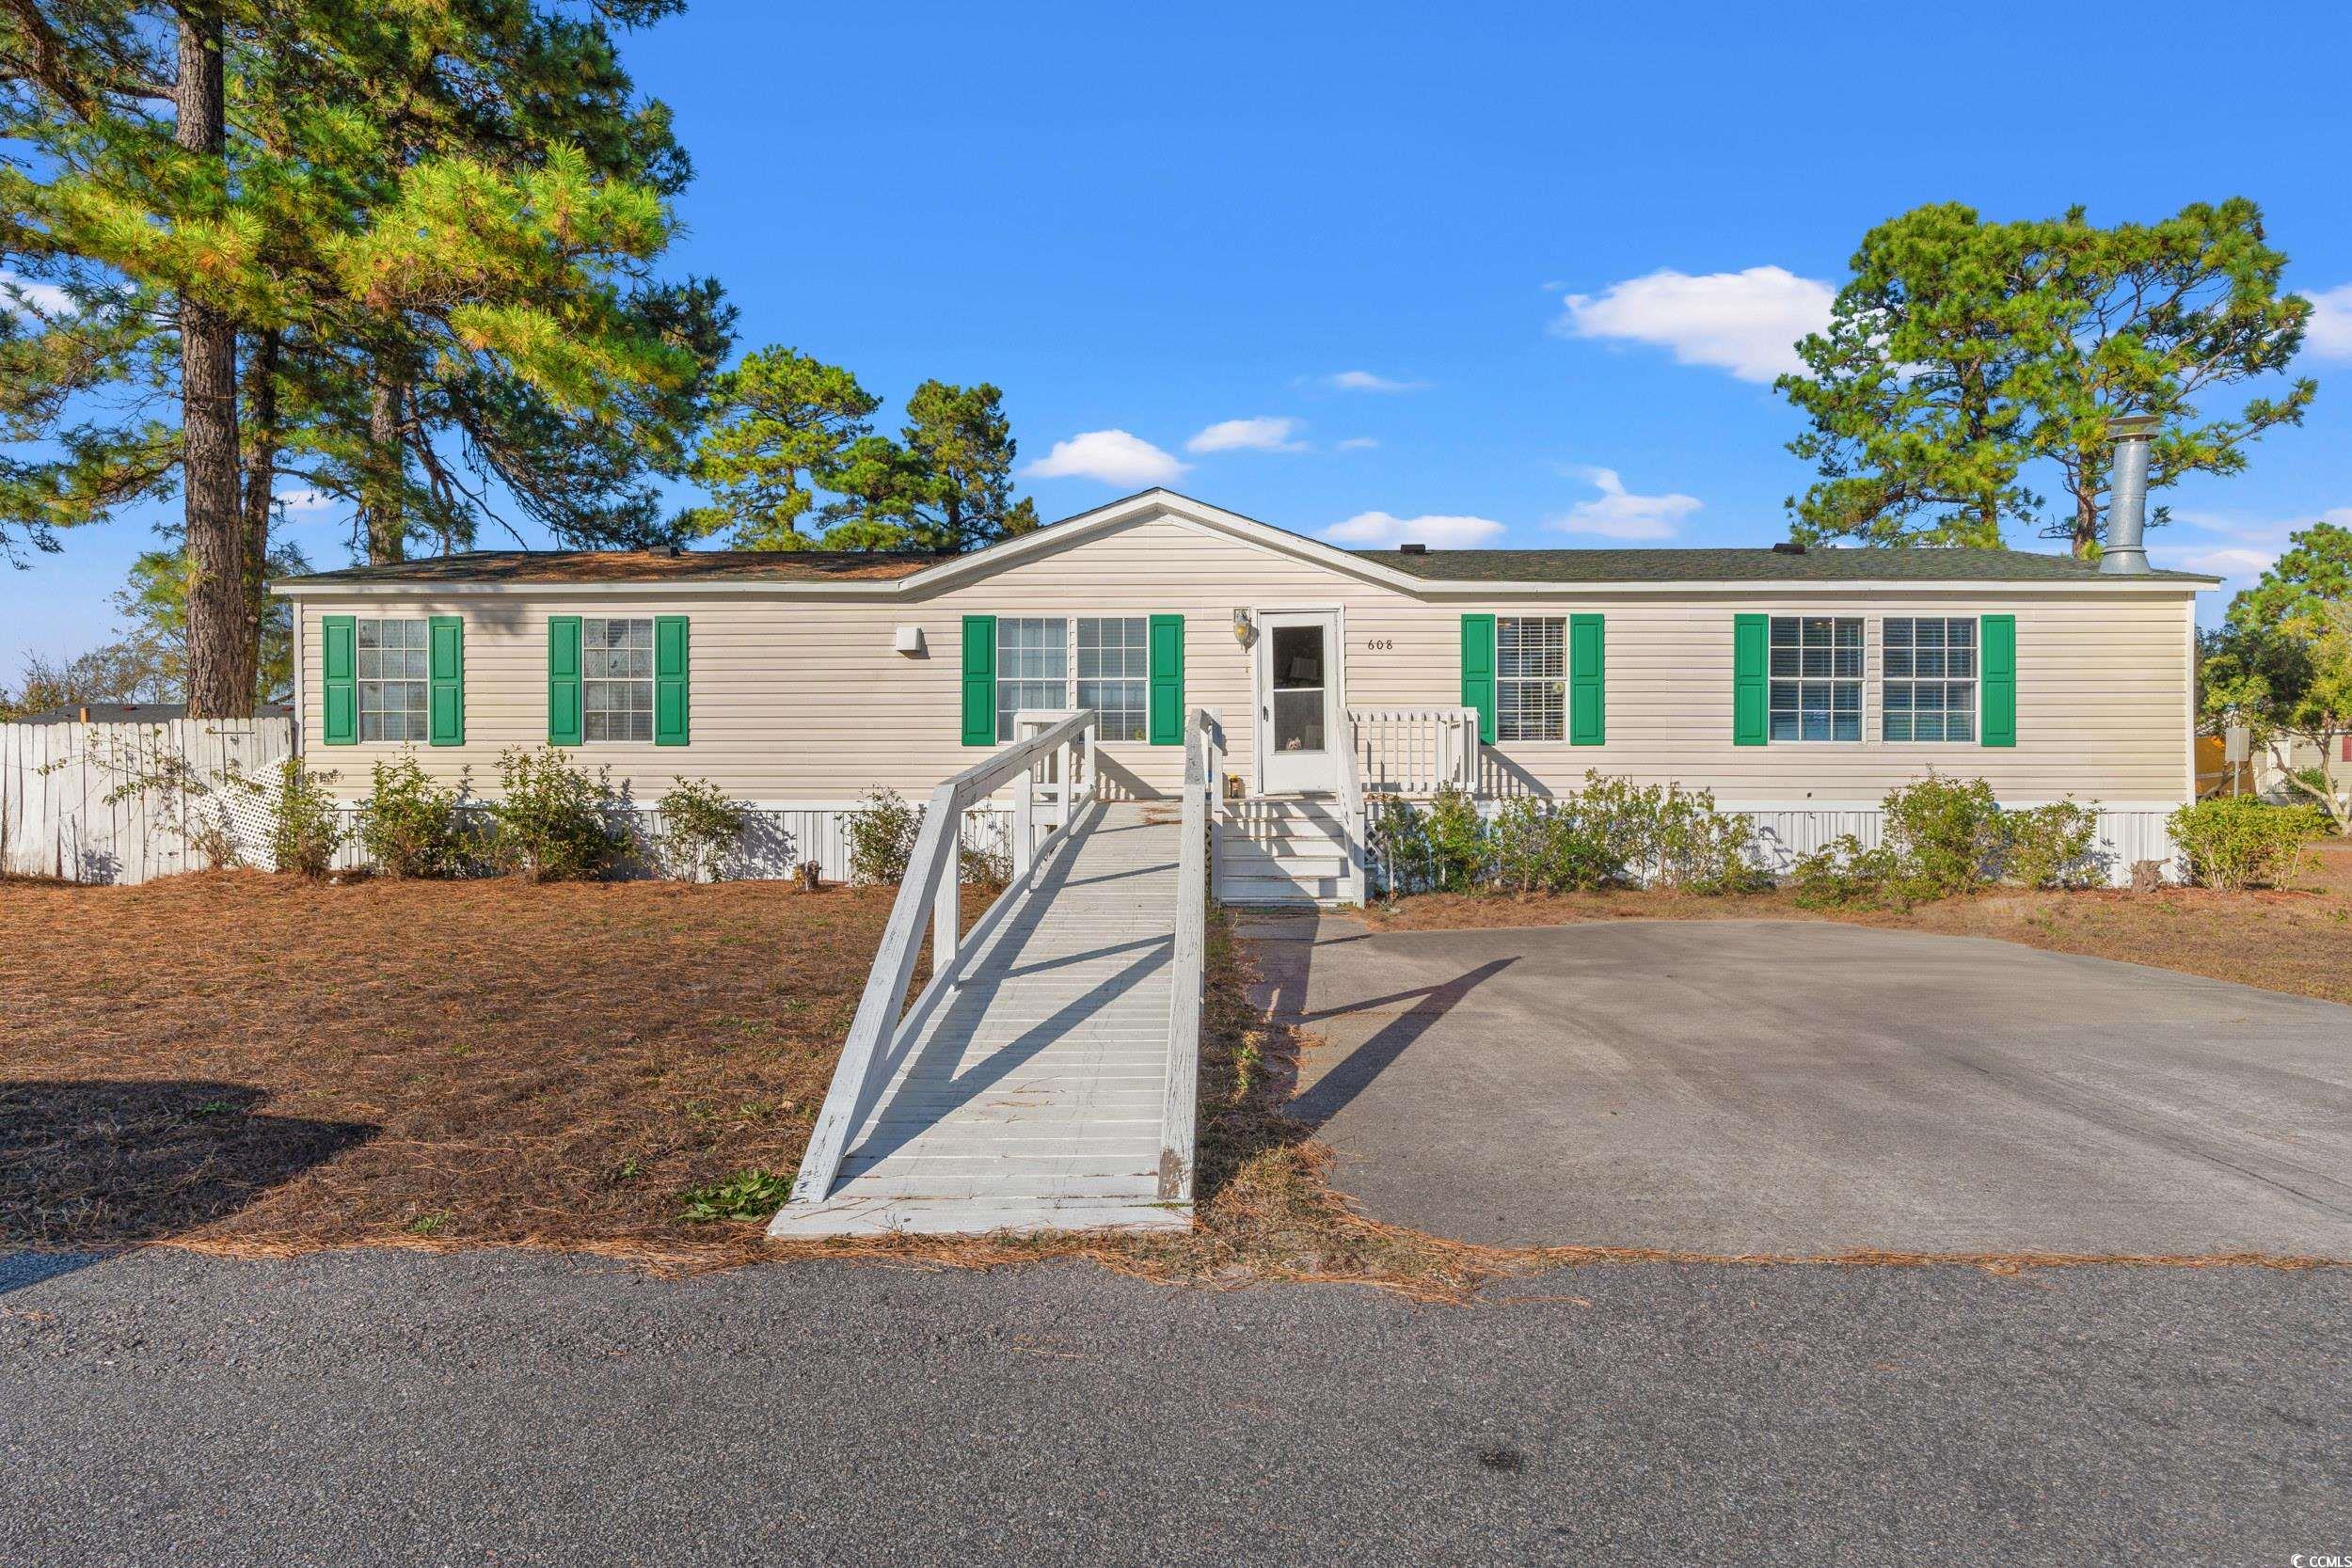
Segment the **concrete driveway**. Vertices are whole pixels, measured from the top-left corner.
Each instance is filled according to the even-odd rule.
[[[1625,922],[1545,928],[1374,934],[1346,917],[1249,921],[1269,1005],[1327,1042],[1306,1053],[1295,1111],[1340,1151],[1339,1183],[1375,1216],[1473,1242],[1658,1247],[1712,1254],[1816,1255],[1855,1249],[2165,1255],[2241,1252],[2352,1258],[2352,1008],[2164,971],[1977,940],[1789,921]]]

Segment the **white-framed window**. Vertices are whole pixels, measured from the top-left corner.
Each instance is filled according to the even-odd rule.
[[[1862,737],[1861,702],[1864,669],[1864,623],[1860,618],[1772,616],[1770,625],[1770,739],[1774,740],[1859,741]]]
[[[999,617],[997,623],[996,705],[998,740],[1012,741],[1014,714],[1024,708],[1057,709],[1071,705],[1069,689],[1068,623],[1064,618]]]
[[[1074,706],[1098,710],[1100,737],[1106,740],[1141,741],[1147,739],[1149,673],[1149,623],[1146,617],[1080,618],[1076,623],[1076,695]]]
[[[1565,617],[1498,617],[1496,623],[1496,734],[1500,741],[1558,741],[1565,737],[1567,667]]]
[[[423,619],[360,619],[356,626],[358,738],[364,742],[424,741],[428,739],[429,623]]]
[[[1882,695],[1883,738],[1889,741],[1973,742],[1976,736],[1978,659],[1977,621],[1972,617],[1920,617],[1885,619],[1882,636],[1883,683]]]
[[[581,676],[583,739],[588,742],[653,740],[654,678],[654,621],[650,618],[583,618],[581,625]]]
[[[1012,741],[1014,714],[1023,709],[1096,708],[1100,716],[1099,736],[1106,740],[1145,740],[1148,723],[1149,617],[1084,618],[1000,616],[997,621],[996,705],[998,741]]]

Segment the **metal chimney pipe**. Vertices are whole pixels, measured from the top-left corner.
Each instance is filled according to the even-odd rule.
[[[2144,546],[2146,498],[2151,439],[2159,422],[2154,416],[2137,415],[2114,417],[2109,423],[2109,439],[2115,444],[2107,535],[2099,568],[2104,575],[2145,575],[2151,570]]]

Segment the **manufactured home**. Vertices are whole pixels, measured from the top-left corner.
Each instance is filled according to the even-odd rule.
[[[772,870],[818,858],[838,876],[840,816],[876,786],[919,800],[991,750],[1074,709],[1091,713],[1089,797],[1169,799],[1183,781],[1186,715],[1203,708],[1221,723],[1220,810],[1248,830],[1220,842],[1219,893],[1232,902],[1360,897],[1362,799],[1460,785],[1486,800],[1575,791],[1589,772],[1713,790],[1720,805],[1754,815],[1765,854],[1779,863],[1845,831],[1870,837],[1884,792],[1927,773],[1988,780],[2005,805],[2096,800],[2111,865],[2169,857],[2163,818],[2193,795],[2194,601],[2216,579],[2170,571],[2116,575],[2059,555],[1995,550],[1764,548],[1346,549],[1155,489],[980,551],[950,558],[808,552],[485,552],[326,572],[278,582],[296,614],[298,747],[345,800],[365,795],[371,763],[409,750],[432,774],[494,788],[496,757],[515,746],[556,745],[648,807],[679,778],[706,779],[758,813]]]

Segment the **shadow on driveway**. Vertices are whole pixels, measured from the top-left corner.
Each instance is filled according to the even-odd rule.
[[[1542,928],[1371,933],[1343,916],[1245,921],[1269,1010],[1324,1041],[1304,1056],[1292,1110],[1338,1151],[1337,1183],[1375,1216],[1476,1243],[1663,1248],[1712,1254],[1818,1255],[1852,1251],[2352,1257],[2352,1008],[2167,971],[1991,942],[1811,922],[1625,921]]]

